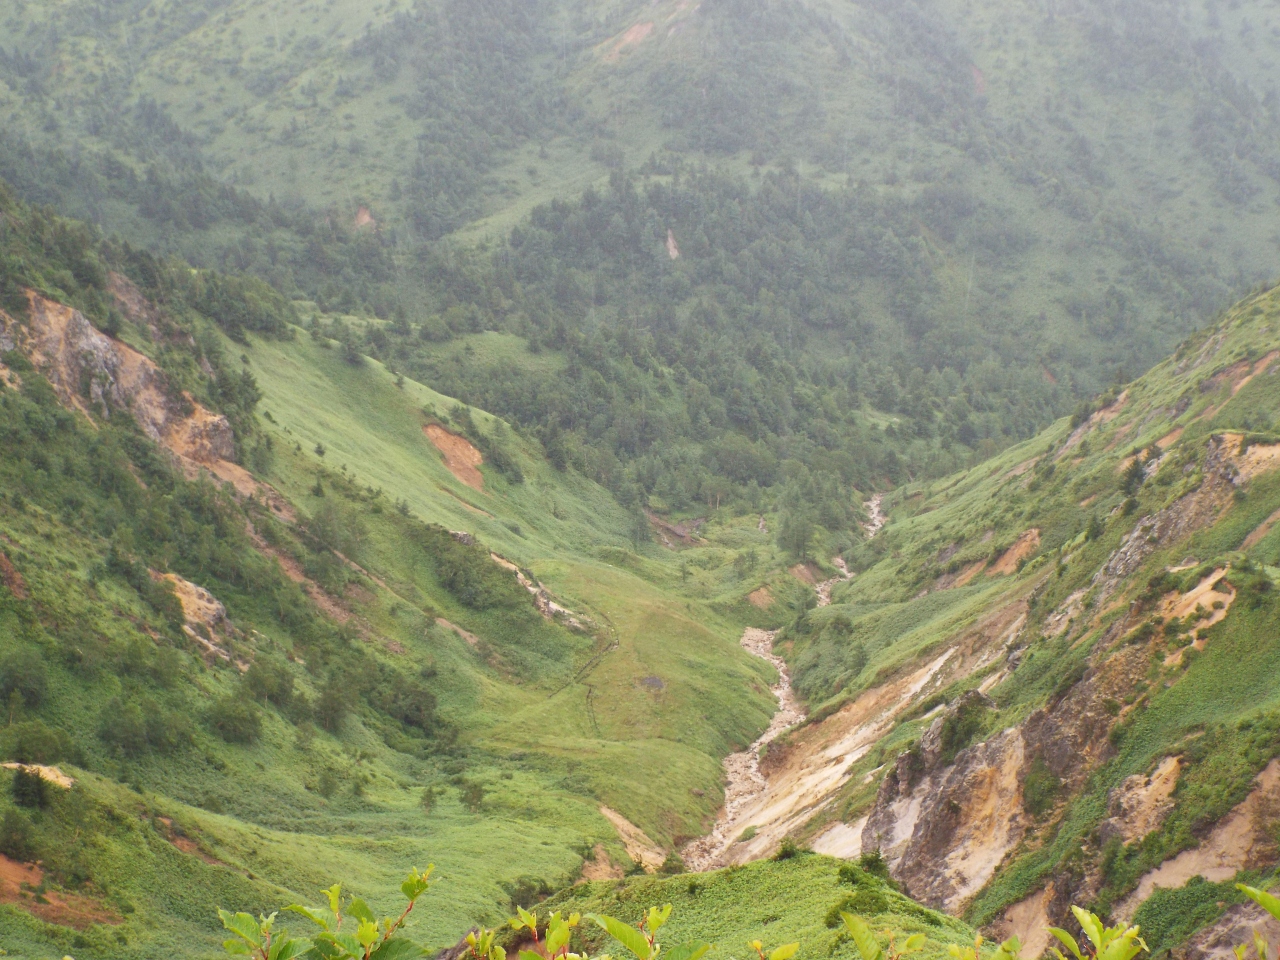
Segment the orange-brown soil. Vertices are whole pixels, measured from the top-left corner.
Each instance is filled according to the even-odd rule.
[[[35,892],[43,880],[43,873],[39,866],[23,864],[0,855],[0,903],[11,904],[48,923],[80,930],[95,924],[119,924],[123,919],[96,900],[81,894],[49,890],[42,894]]]
[[[988,576],[1003,575],[1010,575],[1016,572],[1020,562],[1034,553],[1040,543],[1040,532],[1038,528],[1031,528],[1020,535],[1013,545],[1001,555],[988,571]]]
[[[437,424],[431,423],[424,426],[423,430],[430,441],[444,457],[446,467],[459,481],[476,490],[483,490],[483,476],[478,468],[483,462],[483,458],[479,450],[463,437],[448,430]]]

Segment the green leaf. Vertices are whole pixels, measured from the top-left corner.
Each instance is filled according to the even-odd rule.
[[[416,868],[412,870],[407,878],[402,883],[400,888],[403,894],[410,902],[414,902],[417,898],[429,888],[429,878],[434,869],[434,864],[429,864],[425,870],[419,873]]]
[[[907,938],[903,948],[903,952],[915,952],[920,950],[925,946],[926,938],[924,934],[918,933]]]
[[[285,910],[302,915],[323,929],[328,931],[336,922],[336,918],[330,911],[316,910],[297,904],[286,906]]]
[[[589,918],[602,928],[640,960],[650,960],[651,950],[647,938],[637,929],[614,918],[600,915],[591,915]]]
[[[249,913],[240,912],[233,914],[220,909],[219,916],[225,928],[235,934],[254,947],[261,947],[262,941],[259,923]]]
[[[1100,952],[1105,949],[1108,943],[1104,926],[1097,916],[1077,906],[1073,905],[1071,909],[1085,934],[1094,946],[1096,952]]]
[[[769,953],[769,960],[790,960],[795,955],[799,948],[799,942],[781,946]]]
[[[1236,884],[1238,889],[1269,913],[1275,919],[1280,920],[1280,899],[1268,892],[1261,889],[1252,887],[1242,884]]]
[[[864,960],[881,960],[883,952],[878,940],[866,923],[859,917],[842,912],[841,916],[846,928]]]
[[[376,917],[372,911],[362,898],[356,898],[351,901],[347,908],[347,914],[361,921],[376,924]]]
[[[251,951],[251,947],[242,940],[236,939],[229,939],[223,942],[223,947],[226,953],[233,955],[249,955]]]
[[[519,960],[545,960],[540,954],[527,950],[523,950],[518,953]]]
[[[662,956],[663,960],[699,960],[712,949],[710,944],[698,942],[684,944],[663,952]]]
[[[335,884],[328,889],[322,891],[327,897],[330,907],[331,912],[336,916],[340,914],[341,896],[341,885]]]
[[[312,949],[312,944],[307,940],[282,937],[273,942],[267,960],[293,960]]]
[[[404,938],[393,938],[383,942],[370,954],[370,960],[415,960],[426,955],[427,951],[423,947]]]
[[[332,936],[332,942],[345,951],[347,955],[354,957],[362,957],[364,952],[364,946],[355,935],[347,933],[338,933]]]
[[[1066,931],[1059,928],[1049,927],[1048,932],[1062,942],[1077,960],[1083,960],[1083,956],[1080,951],[1077,941]]]
[[[671,914],[673,906],[669,903],[662,908],[652,907],[649,909],[646,917],[646,927],[650,935],[656,934],[657,930],[664,926]]]
[[[362,947],[367,949],[380,938],[379,927],[376,920],[361,920],[358,927],[356,937]]]
[[[313,948],[316,954],[326,960],[337,960],[351,956],[350,952],[343,946],[337,943],[333,935],[326,933],[316,937]]]
[[[547,933],[545,941],[545,951],[548,956],[553,956],[568,943],[571,932],[570,926],[562,921],[550,928]]]

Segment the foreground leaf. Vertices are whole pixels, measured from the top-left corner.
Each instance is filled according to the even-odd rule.
[[[863,960],[881,960],[883,952],[878,940],[867,924],[859,917],[842,912],[841,917]]]
[[[593,914],[590,918],[640,960],[650,960],[652,953],[648,940],[640,931],[630,925],[611,917]]]

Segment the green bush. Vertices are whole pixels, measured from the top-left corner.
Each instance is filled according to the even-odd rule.
[[[255,699],[265,703],[269,702],[282,709],[290,707],[294,696],[294,679],[288,667],[283,663],[266,658],[259,658],[252,664],[243,676],[243,683],[248,693]]]
[[[33,826],[29,818],[19,810],[10,807],[5,813],[0,823],[0,853],[18,861],[29,861],[36,858],[37,850],[33,833]]]
[[[46,696],[48,679],[46,665],[36,651],[31,649],[22,649],[9,654],[0,663],[0,697],[7,704],[15,694],[28,709],[38,709]]]
[[[15,804],[24,807],[41,809],[47,806],[49,802],[49,788],[47,783],[38,771],[20,767],[15,770],[12,785],[12,794]]]
[[[842,924],[842,913],[851,913],[863,916],[873,916],[889,911],[889,901],[883,892],[873,889],[859,889],[854,893],[846,896],[830,908],[824,920],[826,928],[834,928]]]
[[[261,732],[261,713],[256,706],[233,694],[228,694],[215,701],[208,711],[208,724],[221,738],[229,743],[246,744],[256,741]]]
[[[1028,813],[1037,818],[1048,812],[1054,804],[1061,786],[1061,780],[1052,773],[1042,757],[1037,757],[1033,762],[1025,779],[1023,788],[1024,800],[1024,807]]]
[[[77,751],[70,737],[63,730],[49,727],[39,720],[34,720],[11,725],[0,732],[0,749],[6,759],[23,763],[52,764],[66,757],[74,757]]]
[[[117,697],[110,700],[101,710],[99,722],[99,737],[123,756],[138,757],[148,752],[169,753],[191,742],[191,724],[184,715],[164,708],[151,698],[123,701]]]

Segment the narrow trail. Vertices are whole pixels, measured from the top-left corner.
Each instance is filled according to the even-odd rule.
[[[747,750],[729,755],[724,761],[726,783],[724,804],[710,833],[687,844],[680,852],[689,871],[702,872],[727,866],[729,851],[749,825],[742,816],[767,789],[768,782],[760,770],[759,751],[789,728],[806,720],[808,716],[795,697],[788,667],[784,660],[773,653],[773,642],[778,632],[747,627],[740,641],[743,649],[773,664],[779,675],[778,683],[771,688],[778,702],[778,708],[768,728]],[[840,556],[831,560],[841,575],[815,585],[819,607],[830,605],[832,588],[854,576]],[[864,528],[868,539],[873,538],[884,526],[886,518],[881,508],[882,496],[877,494],[864,504],[870,519]]]

